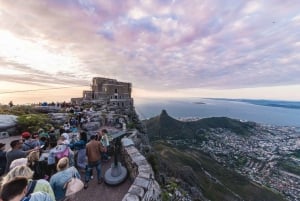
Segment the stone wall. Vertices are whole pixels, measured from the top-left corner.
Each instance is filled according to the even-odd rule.
[[[123,157],[127,167],[131,181],[133,182],[127,193],[123,198],[122,201],[161,201],[161,190],[159,185],[154,178],[154,174],[151,165],[147,161],[145,157],[141,154],[135,146],[132,140],[128,138],[122,138],[122,157]]]

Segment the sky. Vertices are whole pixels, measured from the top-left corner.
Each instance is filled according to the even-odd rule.
[[[88,91],[93,77],[105,77],[133,83],[133,97],[205,97],[240,98],[255,98],[289,100],[300,100],[300,0],[294,0],[179,0],[41,0],[0,0],[0,103],[7,104],[9,100],[20,103],[48,100],[68,100],[72,97],[81,97],[83,89]],[[37,89],[50,89],[42,91],[17,92]],[[52,88],[69,87],[61,89]]]

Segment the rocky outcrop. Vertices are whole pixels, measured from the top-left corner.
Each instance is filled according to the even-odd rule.
[[[55,125],[63,125],[67,120],[68,122],[69,114],[69,113],[50,113],[48,114],[52,121]]]
[[[0,115],[0,132],[8,132],[10,136],[11,135],[16,135],[17,129],[17,116],[13,115]]]
[[[100,127],[100,125],[101,127],[100,122],[86,122],[88,123],[84,123],[82,126],[82,129],[86,131],[90,134],[94,134]]]

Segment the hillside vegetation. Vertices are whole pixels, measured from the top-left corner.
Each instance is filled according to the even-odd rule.
[[[174,177],[178,178],[182,181],[181,185],[186,187],[186,191],[192,187],[195,187],[201,191],[202,195],[194,196],[194,199],[218,201],[246,200],[251,201],[264,201],[262,200],[271,201],[284,200],[280,195],[273,192],[262,186],[251,182],[247,178],[225,168],[219,164],[205,153],[189,148],[181,149],[160,141],[156,141],[153,145],[154,149],[156,152],[159,163],[159,172],[163,173],[170,177]]]

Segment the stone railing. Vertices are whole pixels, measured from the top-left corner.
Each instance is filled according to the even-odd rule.
[[[122,201],[161,201],[161,190],[159,185],[154,178],[154,174],[151,166],[146,159],[139,151],[135,146],[133,141],[128,138],[122,138],[122,157],[123,157],[129,173],[129,177],[133,182],[127,193],[123,198]]]

